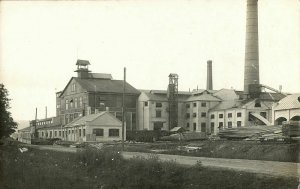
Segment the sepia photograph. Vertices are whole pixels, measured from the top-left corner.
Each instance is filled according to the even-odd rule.
[[[36,0],[1,0],[0,5],[0,189],[300,189],[300,0]]]

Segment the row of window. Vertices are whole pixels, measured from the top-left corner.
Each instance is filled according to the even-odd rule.
[[[205,113],[207,112],[201,112],[201,117],[204,118],[205,118],[207,114]],[[186,117],[187,119],[190,118],[190,113],[186,113]],[[193,116],[194,118],[197,117],[197,113],[193,113]]]
[[[227,121],[227,126],[228,128],[232,128],[233,124],[233,122],[229,121],[228,123]],[[237,127],[241,127],[242,125],[242,121],[237,121],[236,123]],[[218,124],[219,128],[223,128],[224,127],[224,123],[223,122],[219,122],[219,126]],[[215,124],[213,121],[211,124],[211,127],[214,127],[215,125]]]
[[[206,124],[207,123],[203,122],[201,124],[201,132],[206,132]],[[193,131],[196,131],[197,129],[197,124],[195,121],[193,124]],[[186,126],[188,129],[190,126],[190,125],[188,122]]]
[[[155,105],[155,107],[160,108],[162,107],[162,103],[158,102],[156,102]],[[144,102],[144,106],[147,107],[148,106],[148,102],[146,102],[148,101]],[[153,101],[152,103],[154,103]]]
[[[77,98],[75,98],[70,100],[68,99],[65,100],[65,109],[68,110],[70,108],[74,108],[72,107],[76,108],[84,106],[83,105],[83,98],[81,97]]]
[[[201,107],[206,107],[207,106],[206,102],[201,102]],[[191,103],[193,104],[193,107],[197,107],[197,103],[193,102],[195,103]],[[190,108],[190,104],[188,104],[190,103],[186,104],[186,108]]]
[[[237,115],[237,117],[242,117],[242,113],[240,112],[238,112]],[[227,116],[228,118],[232,118],[232,113],[228,113]],[[215,114],[211,114],[210,118],[213,119],[215,118]],[[223,118],[225,116],[223,114],[219,114],[219,118]]]
[[[66,131],[54,131],[54,135],[53,137],[59,137],[63,136],[66,137],[68,133],[69,134],[72,134],[70,133],[74,134],[74,130],[68,130],[68,132]],[[41,132],[41,136],[43,137],[46,136],[44,137],[48,137],[52,138],[52,132],[52,131],[48,131],[50,132]],[[82,130],[82,134],[81,131],[81,129],[79,129],[79,136],[82,137],[80,136],[85,136],[85,129]],[[77,130],[75,130],[76,135],[77,134]]]
[[[119,137],[119,129],[109,129],[109,137]],[[104,129],[93,129],[93,134],[95,134],[97,136],[104,136]]]

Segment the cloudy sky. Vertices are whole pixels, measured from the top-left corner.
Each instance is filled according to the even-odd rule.
[[[39,2],[27,1],[19,2],[0,1],[0,81],[5,84],[10,93],[11,103],[11,111],[15,120],[27,120],[34,119],[36,106],[38,110],[38,118],[45,118],[45,106],[48,106],[48,116],[55,116],[55,92],[63,89],[72,76],[76,76],[75,65],[77,59],[84,59],[89,60],[91,64],[90,69],[94,72],[111,73],[115,79],[122,79],[123,67],[127,67],[127,80],[130,84],[139,89],[166,89],[168,82],[168,73],[179,73],[179,90],[186,90],[206,87],[206,60],[213,60],[214,89],[231,88],[243,90],[243,74],[245,35],[246,0],[183,0],[179,1],[169,0],[153,1],[147,0],[125,1],[43,1]],[[259,0],[260,71],[261,83],[277,88],[281,85],[286,92],[300,92],[300,0]]]

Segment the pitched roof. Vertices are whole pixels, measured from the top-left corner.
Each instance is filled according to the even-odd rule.
[[[89,78],[105,79],[111,79],[109,80],[113,79],[111,74],[103,73],[89,73]]]
[[[85,122],[90,122],[95,120],[100,117],[102,117],[106,115],[106,116],[110,116],[112,118],[117,122],[121,124],[121,121],[119,120],[111,114],[108,112],[101,112],[97,114],[91,114],[86,116],[80,117],[79,117],[75,119],[71,122],[64,126],[67,127],[73,127],[79,125],[83,125],[87,123]],[[102,124],[106,124],[108,123],[104,123]]]
[[[280,100],[286,97],[286,95],[280,93],[276,93],[262,92],[260,95],[260,99],[265,100],[279,101]]]
[[[204,94],[200,95],[194,95],[189,97],[186,101],[219,101],[217,102],[221,101],[220,99],[215,97],[210,94]]]
[[[218,91],[213,94],[215,96],[223,100],[232,100],[239,99],[239,96],[235,90],[231,89],[222,89]]]
[[[300,107],[300,93],[294,93],[296,94],[289,95],[278,102],[278,104],[273,108],[276,110],[292,109],[296,108],[299,109]]]
[[[83,66],[87,65],[90,65],[90,62],[87,60],[82,60],[78,59],[76,63],[76,65],[85,65]]]
[[[74,78],[81,86],[84,89],[89,92],[95,92],[95,88],[96,90],[96,92],[113,93],[123,93],[123,80],[113,80],[94,78],[83,79],[81,78]],[[129,83],[126,82],[125,87],[125,93],[134,94],[140,94],[140,92],[129,84]]]
[[[222,110],[234,108],[240,107],[242,103],[241,101],[233,100],[226,100],[228,101],[223,101],[221,102],[210,110],[211,111]]]

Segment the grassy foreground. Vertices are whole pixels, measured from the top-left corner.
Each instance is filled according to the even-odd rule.
[[[148,160],[138,157],[128,160],[124,160],[118,152],[110,150],[100,151],[93,149],[89,149],[75,154],[32,149],[26,152],[22,153],[18,150],[19,145],[0,145],[0,188],[36,189],[41,189],[45,188],[50,189],[55,188],[70,189],[84,188],[119,189],[180,189],[209,188],[258,188],[271,189],[297,188],[298,183],[296,178],[277,178],[269,177],[248,173],[225,170],[219,170],[206,168],[202,167],[200,163],[192,167],[183,167],[178,165],[174,162],[161,162],[154,155]]]

